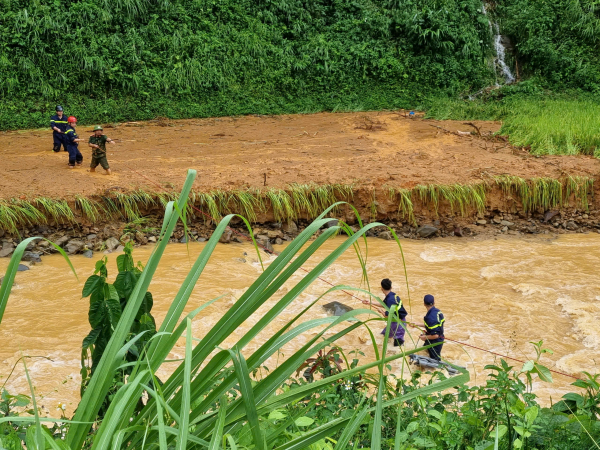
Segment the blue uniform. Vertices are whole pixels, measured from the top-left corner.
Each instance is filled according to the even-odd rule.
[[[64,151],[67,151],[67,148],[64,134],[68,128],[67,116],[63,114],[62,119],[56,114],[51,117],[50,122],[50,126],[53,130],[53,149],[55,152],[59,152],[62,144]],[[54,130],[54,126],[58,128],[63,132],[59,133]]]
[[[401,300],[399,296],[393,292],[389,292],[386,296],[384,300],[385,305],[389,308],[399,304],[398,313],[400,320],[404,322],[407,315],[407,312],[403,305]],[[403,345],[404,341],[405,329],[402,325],[396,322],[392,322],[390,328],[389,338],[394,338],[394,346]],[[381,334],[385,335],[387,326]],[[388,311],[385,312],[386,318],[389,314]]]
[[[425,341],[425,345],[428,345],[444,341],[444,325],[445,320],[442,312],[434,306],[427,313],[424,318],[425,328],[426,328],[425,335],[438,335],[438,338]],[[428,349],[429,355],[432,359],[441,360],[441,352],[443,344],[440,344]]]
[[[66,147],[69,154],[69,166],[75,166],[75,163],[80,164],[82,163],[83,158],[78,148],[78,142],[75,142],[75,139],[78,139],[78,135],[76,133],[74,127],[73,129],[69,124],[64,135]]]

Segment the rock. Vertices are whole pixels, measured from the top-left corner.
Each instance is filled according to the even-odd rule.
[[[276,246],[277,245],[281,245],[283,244],[283,240],[281,238],[277,238],[275,241]]]
[[[265,237],[260,238],[256,239],[258,245],[262,248],[271,253],[275,252],[274,251],[269,239]]]
[[[354,309],[341,303],[336,301],[323,305],[323,307],[328,314],[336,316],[340,316],[348,312],[353,310]]]
[[[454,228],[453,233],[454,231],[454,236],[460,237],[464,237],[463,230],[459,227],[458,226]]]
[[[109,237],[104,243],[105,247],[107,251],[111,252],[117,248],[120,244],[120,243],[116,238],[112,237]]]
[[[503,220],[499,223],[503,226],[510,227],[515,225],[513,224],[515,223],[511,222],[505,220]]]
[[[82,250],[85,246],[85,243],[80,240],[74,239],[70,241],[69,241],[65,248],[68,254],[75,254]]]
[[[270,230],[266,232],[269,239],[283,238],[283,232],[280,230]]]
[[[31,241],[26,247],[25,251],[30,251],[34,249],[36,246],[36,245],[35,241]]]
[[[231,229],[227,228],[223,233],[220,238],[219,241],[221,243],[229,243],[231,240],[233,235],[233,231]]]
[[[298,233],[298,228],[295,222],[291,220],[289,220],[289,221],[282,225],[282,229],[285,233],[294,234]]]
[[[68,236],[60,236],[54,243],[60,247],[63,247],[70,239],[70,237]]]
[[[507,232],[508,231],[508,227],[506,226],[504,226],[501,231],[503,232]]]
[[[21,261],[27,261],[36,263],[40,263],[42,262],[40,253],[25,251],[22,256]]]
[[[27,271],[31,269],[26,265],[20,264],[19,263],[17,270],[19,272]]]
[[[387,230],[386,231],[380,232],[378,236],[378,238],[386,240],[392,240],[393,238],[393,236],[391,232]]]
[[[116,249],[117,252],[122,252],[124,250],[124,246],[123,245],[119,245]]]
[[[487,224],[487,220],[481,219],[479,220],[477,220],[476,223],[478,225],[485,225]]]
[[[148,242],[154,243],[157,242],[157,238],[155,236],[151,236],[147,238]]]
[[[202,237],[201,237],[196,240],[199,242],[206,242],[207,240],[206,238]]]
[[[144,245],[148,243],[148,239],[144,234],[139,231],[138,230],[135,234],[135,238],[137,242]]]
[[[97,235],[95,234],[90,234],[85,238],[89,241],[92,241],[96,239],[97,237]]]
[[[587,214],[583,214],[582,218],[587,220],[589,217],[589,215]]]
[[[187,236],[184,235],[179,241],[181,243],[188,243],[189,240]]]
[[[275,229],[281,229],[282,227],[282,223],[280,222],[272,222],[274,223],[270,223],[269,226]]]
[[[503,220],[501,216],[496,215],[492,220],[495,224],[500,224],[502,220]]]
[[[578,230],[579,228],[579,226],[573,221],[568,221],[566,225],[566,229],[571,231]]]
[[[429,225],[424,225],[426,226],[422,226],[417,229],[417,233],[420,237],[425,238],[429,237],[436,234],[438,230],[437,228]]]
[[[537,228],[534,226],[530,226],[526,228],[526,230],[527,232],[532,234],[537,232]]]
[[[334,227],[338,225],[338,220],[336,219],[332,219],[334,220],[330,220],[324,224],[323,228],[329,228]]]
[[[558,211],[547,211],[544,216],[543,222],[546,223],[547,223],[559,213]]]
[[[1,227],[0,230],[0,238],[4,236],[5,232]]]
[[[93,251],[88,249],[83,252],[82,255],[87,258],[93,258],[94,254]]]
[[[45,240],[40,240],[37,245],[38,248],[42,248],[43,249],[49,247],[51,245],[50,242],[49,242]]]
[[[233,235],[232,241],[238,243],[243,243],[246,241],[239,236],[235,235],[234,237]]]
[[[14,251],[14,247],[15,248],[11,243],[6,242],[2,245],[2,249],[0,251],[0,257],[7,257],[11,255]]]

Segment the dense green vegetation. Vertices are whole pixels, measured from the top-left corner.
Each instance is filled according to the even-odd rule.
[[[406,380],[402,375],[412,370],[404,363],[397,379],[388,364],[421,350],[414,341],[405,352],[387,356],[387,338],[380,347],[371,331],[399,319],[395,308],[386,319],[368,309],[355,309],[340,317],[330,316],[302,322],[302,315],[323,297],[318,298],[251,353],[247,346],[344,252],[354,247],[369,229],[383,225],[373,222],[354,233],[341,222],[312,239],[313,234],[329,221],[326,210],[276,257],[212,328],[194,339],[191,321],[201,319],[203,309],[220,299],[213,299],[181,318],[190,296],[232,215],[225,217],[192,266],[156,334],[140,320],[150,312],[147,291],[170,236],[180,218],[186,224],[186,204],[195,174],[190,173],[178,200],[167,203],[160,241],[142,271],[134,262],[130,247],[118,260],[119,275],[113,285],[107,284],[105,260],[99,261],[96,273],[85,283],[83,295],[91,294],[90,315],[95,330],[110,327],[110,335],[99,356],[72,420],[65,417],[54,421],[40,417],[32,384],[30,395],[11,395],[0,386],[0,446],[9,450],[82,449],[172,449],[201,448],[216,449],[299,450],[392,449],[539,450],[600,449],[600,377],[587,374],[573,384],[581,391],[568,394],[551,408],[542,408],[535,399],[534,382],[552,382],[552,373],[540,362],[546,352],[541,341],[534,344],[537,356],[517,369],[502,361],[486,368],[492,372],[484,386],[467,387],[469,373],[463,369],[450,379],[441,371],[430,375],[414,370]],[[328,239],[343,228],[349,236],[284,293],[231,348],[224,344],[255,311],[271,299]],[[376,361],[361,365],[359,351],[345,353],[334,342],[357,328],[371,334]],[[0,325],[21,256],[32,238],[19,243],[0,289]],[[266,368],[264,363],[286,344],[301,336],[306,343],[274,367]],[[310,382],[293,377],[308,359],[317,368]],[[179,361],[166,360],[176,342],[185,335],[185,356]],[[163,364],[180,362],[168,380],[158,380],[154,374]],[[352,288],[370,296],[383,306],[382,301],[365,290],[338,285],[323,293]],[[362,250],[356,246],[357,255],[366,276],[366,266]],[[111,401],[104,411],[106,394],[111,394]],[[24,357],[24,374],[29,378]]]
[[[594,93],[599,90],[600,66],[598,5],[592,0],[503,0],[488,3],[486,16],[481,0],[319,0],[308,2],[297,0],[128,0],[40,1],[0,0],[0,97],[4,106],[0,114],[0,129],[45,126],[55,103],[61,103],[84,122],[110,122],[166,116],[175,118],[260,113],[258,114],[348,109],[414,108],[433,96],[459,96],[491,85],[496,81],[489,20],[498,21],[513,43],[514,51],[507,59],[513,72],[518,63],[520,77],[548,89],[572,88]]]

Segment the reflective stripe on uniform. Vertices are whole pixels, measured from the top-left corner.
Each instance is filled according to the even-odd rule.
[[[432,329],[436,328],[441,327],[444,322],[445,322],[445,318],[444,318],[440,320],[440,316],[441,312],[440,310],[437,315],[437,317],[438,323],[432,326],[428,326],[426,322],[424,324],[427,329]]]
[[[69,122],[67,121],[51,120],[52,123],[55,123],[66,124]]]

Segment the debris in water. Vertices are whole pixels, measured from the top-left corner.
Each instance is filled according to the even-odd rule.
[[[328,314],[336,316],[341,316],[346,313],[353,310],[354,309],[341,303],[336,301],[330,303],[323,305],[323,307],[327,312]]]
[[[423,356],[414,354],[410,354],[409,357],[412,364],[417,365],[429,369],[446,369],[450,375],[455,375],[459,373],[459,371],[447,363]],[[466,368],[459,366],[455,366],[464,369]]]

